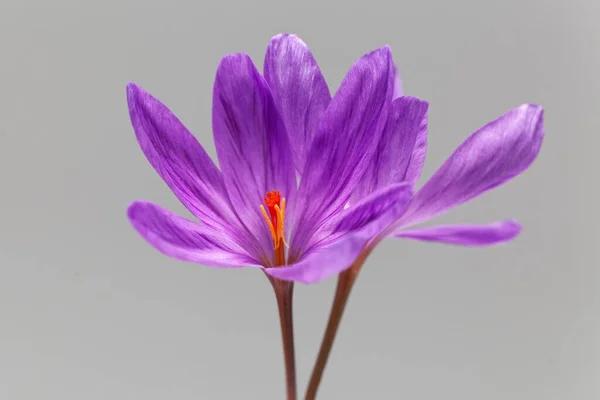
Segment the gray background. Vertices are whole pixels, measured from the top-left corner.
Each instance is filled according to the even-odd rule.
[[[444,222],[486,222],[507,217],[517,218],[525,227],[522,237],[509,245],[487,249],[470,249],[404,241],[388,241],[370,258],[354,290],[320,393],[322,399],[549,399],[594,400],[600,398],[600,280],[597,255],[597,167],[600,52],[599,1],[542,0],[365,1],[186,2],[161,0],[37,1],[2,0],[0,12],[0,399],[283,399],[283,373],[275,302],[267,280],[256,270],[220,270],[172,261],[150,248],[130,227],[124,215],[128,202],[139,198],[154,201],[176,211],[184,211],[149,165],[136,144],[127,113],[124,84],[130,80],[139,83],[170,106],[214,156],[210,120],[212,80],[221,55],[245,50],[261,65],[268,38],[281,31],[296,32],[309,44],[334,90],[355,58],[379,45],[390,44],[403,77],[406,92],[430,101],[429,146],[422,184],[470,132],[519,103],[534,102],[545,106],[547,135],[540,157],[523,176],[440,219]],[[335,282],[331,280],[316,286],[297,286],[295,302],[299,385],[302,394],[321,338]]]

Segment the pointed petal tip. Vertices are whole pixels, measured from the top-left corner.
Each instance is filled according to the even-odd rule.
[[[543,114],[544,109],[543,108],[541,105],[534,103],[524,103],[526,104],[522,104],[519,108],[520,108],[533,111],[538,113]]]
[[[353,68],[360,66],[371,73],[378,74],[382,74],[390,79],[388,83],[390,86],[390,97],[392,100],[394,94],[397,90],[395,80],[396,73],[390,73],[395,70],[395,67],[392,55],[391,47],[387,45],[380,47],[365,54],[361,57],[355,63]]]
[[[492,223],[487,225],[488,228],[498,230],[496,231],[501,232],[501,236],[498,241],[497,241],[488,245],[500,244],[505,243],[519,236],[523,229],[522,225],[517,221],[513,219],[507,219]]]
[[[537,104],[524,104],[519,107],[519,110],[523,112],[531,122],[530,123],[532,126],[532,130],[531,134],[534,139],[535,137],[533,144],[535,153],[531,162],[536,158],[541,148],[542,142],[545,135],[544,116],[544,110],[542,106]]]
[[[507,232],[510,232],[513,236],[514,237],[518,236],[522,231],[523,229],[522,225],[517,221],[512,219],[507,219],[509,220],[502,221],[499,223],[503,224]]]
[[[136,94],[140,89],[135,83],[130,81],[126,85],[126,91],[127,99],[130,104],[130,106],[133,101],[135,101]]]
[[[135,200],[131,202],[130,202],[128,206],[126,211],[129,218],[131,218],[136,215],[135,214],[137,210],[143,201],[139,200]]]
[[[149,210],[153,205],[153,204],[143,200],[133,200],[128,206],[126,211],[127,217],[131,223],[135,225],[136,221],[142,216],[144,212]]]
[[[544,114],[544,108],[540,105],[533,103],[527,103],[523,104],[515,109],[519,111],[528,115],[539,124],[539,123],[543,124]]]
[[[243,52],[237,52],[233,53],[227,54],[221,58],[218,65],[218,69],[221,69],[221,67],[226,67],[241,62],[251,59],[249,55],[247,53]]]
[[[418,97],[414,96],[410,96],[406,95],[407,96],[401,96],[394,99],[393,104],[401,105],[406,105],[408,104],[417,106],[422,107],[424,108],[424,112],[428,111],[429,107],[429,102]]]
[[[217,67],[216,74],[215,85],[218,81],[222,81],[226,76],[230,81],[232,76],[238,77],[242,71],[245,71],[249,68],[255,70],[256,68],[250,56],[244,52],[238,52],[225,55],[219,62]]]
[[[377,56],[389,58],[391,59],[392,57],[392,50],[390,46],[388,45],[383,45],[373,50],[365,55],[365,57],[373,56]]]
[[[141,94],[148,94],[146,90],[142,87],[133,81],[129,81],[126,85],[126,92],[128,97],[130,96],[132,97]]]
[[[153,96],[148,93],[144,88],[138,85],[135,82],[129,81],[126,86],[126,91],[127,101],[131,112],[138,104],[145,104],[144,98],[153,98]]]
[[[392,57],[392,53],[390,45],[384,45],[366,53],[356,61],[354,65],[366,62],[383,63],[389,64],[389,68],[394,68]]]
[[[293,33],[287,32],[282,32],[271,37],[270,42],[270,43],[274,43],[284,41],[291,41],[296,42],[305,46],[306,46],[305,42],[297,35]]]
[[[132,227],[139,233],[143,235],[145,231],[144,224],[144,219],[148,217],[147,212],[153,210],[149,210],[148,203],[140,200],[136,200],[131,202],[127,208],[126,213],[127,218]]]

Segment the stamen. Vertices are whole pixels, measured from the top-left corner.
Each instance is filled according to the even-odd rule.
[[[284,235],[284,221],[285,199],[283,199],[282,202],[282,206],[281,210],[276,204],[275,209],[277,213],[277,224],[278,222],[277,231],[276,230],[278,236],[277,241],[278,242],[283,242],[286,247],[289,247],[285,240]],[[274,247],[276,248],[279,246],[277,245]]]
[[[261,212],[266,222],[273,239],[274,247],[277,253],[284,254],[282,249],[280,249],[282,243],[287,247],[289,247],[285,239],[284,231],[285,223],[285,214],[286,200],[282,197],[280,192],[276,190],[267,193],[264,198],[265,203],[270,213],[268,213],[263,205],[260,205]]]
[[[275,229],[271,220],[267,214],[265,209],[263,205],[261,203],[260,207],[261,211],[266,222],[274,241],[274,245],[276,249],[277,247],[277,242],[276,233]]]

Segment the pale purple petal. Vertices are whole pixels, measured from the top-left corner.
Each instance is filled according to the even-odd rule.
[[[154,168],[189,211],[205,223],[211,226],[220,226],[226,223],[231,217],[226,193],[221,173],[196,139],[169,109],[139,86],[131,83],[127,87],[127,98],[131,120],[139,145],[149,161]]]
[[[306,45],[299,37],[289,34],[279,34],[271,39],[267,49],[264,64],[264,76],[278,105],[287,128],[293,152],[294,161],[298,172],[303,170],[306,158],[315,133],[317,124],[331,100],[329,89],[317,63]]]
[[[393,94],[392,98],[395,99],[401,97],[403,94],[403,87],[401,79],[400,74],[397,67],[394,64],[394,76],[395,74],[394,83],[394,87]]]
[[[413,97],[406,96],[393,100],[392,111],[389,116],[378,146],[373,155],[362,179],[361,184],[352,198],[358,200],[378,189],[391,184],[407,181],[414,184],[420,173],[424,160],[426,144],[427,122],[427,115],[428,103]]]
[[[384,188],[379,189],[343,212],[340,219],[336,223],[333,229],[333,233],[353,231],[361,229],[390,211],[394,207],[401,208],[403,212],[413,193],[411,183],[406,183],[393,184]]]
[[[235,210],[248,231],[257,237],[259,250],[266,257],[272,257],[273,250],[271,236],[259,208],[266,193],[273,190],[279,190],[288,203],[288,209],[292,209],[296,190],[296,177],[291,150],[284,124],[275,105],[268,86],[246,54],[235,54],[223,58],[218,68],[215,81],[213,96],[213,129],[216,148],[227,191]]]
[[[411,154],[409,159],[404,178],[407,181],[416,184],[421,175],[422,169],[425,161],[427,148],[427,112],[423,118],[419,127],[416,131],[416,136]]]
[[[400,231],[393,235],[395,237],[412,239],[431,242],[437,242],[454,245],[469,246],[487,246],[504,243],[513,239],[521,232],[521,227],[516,221],[508,220],[482,225],[453,225],[426,227]]]
[[[535,159],[540,149],[544,135],[543,118],[543,109],[536,105],[523,105],[508,112],[496,120],[486,125],[468,138],[415,195],[400,222],[402,226],[410,225],[427,220],[467,201],[501,184],[523,172]]]
[[[135,229],[154,247],[165,255],[179,260],[193,262],[215,267],[234,267],[255,266],[258,262],[250,256],[230,237],[215,229],[184,219],[153,203],[139,201],[131,204],[128,210],[128,216]]]
[[[332,100],[319,124],[300,182],[298,201],[298,215],[302,214],[302,218],[295,222],[291,240],[291,247],[300,253],[309,246],[312,236],[330,216],[343,208],[359,181],[370,159],[370,155],[377,146],[389,112],[394,85],[394,70],[390,48],[383,47],[364,56],[353,65]]]
[[[266,273],[276,278],[308,284],[315,283],[332,276],[350,267],[371,240],[379,234],[403,213],[411,195],[412,187],[408,184],[403,184],[385,189],[370,197],[356,206],[340,221],[332,234],[337,236],[336,240],[329,241],[326,245],[316,247],[307,253],[297,262],[288,266],[265,269]]]

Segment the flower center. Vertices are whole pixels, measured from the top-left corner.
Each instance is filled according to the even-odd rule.
[[[285,219],[284,217],[286,201],[278,190],[272,190],[265,194],[264,201],[268,209],[268,214],[262,203],[260,206],[261,211],[269,229],[273,239],[275,256],[275,262],[276,266],[285,265],[285,258],[284,245],[287,246],[284,236],[284,227]]]

